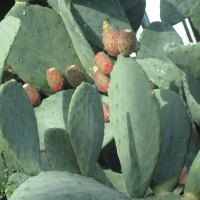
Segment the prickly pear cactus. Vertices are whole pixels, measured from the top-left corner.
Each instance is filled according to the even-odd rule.
[[[45,150],[44,141],[44,136],[46,131],[51,128],[57,128],[68,129],[67,121],[68,117],[68,112],[69,106],[74,90],[72,89],[68,90],[61,91],[54,94],[43,100],[41,104],[37,107],[34,109],[37,120],[39,136],[40,140],[40,150],[43,151]]]
[[[163,90],[165,89],[160,90],[156,89],[158,90],[154,90],[159,104],[162,129],[162,141],[161,150],[157,167],[154,176],[151,183],[151,187],[154,192],[158,196],[165,192],[173,192],[176,186],[182,169],[185,162],[188,148],[191,128],[190,121],[185,108],[178,94],[170,90]],[[171,114],[173,110],[173,115]]]
[[[6,60],[10,51],[14,41],[17,35],[20,28],[20,25],[21,23],[19,19],[14,17],[6,17],[5,19],[1,21],[0,26],[0,47],[1,45],[0,54],[0,83],[2,83],[2,80],[1,80],[5,64],[6,64]]]
[[[110,119],[112,123],[112,127],[116,144],[117,150],[121,165],[123,174],[128,192],[131,197],[143,197],[145,194],[152,178],[157,162],[160,150],[161,140],[161,134],[160,119],[155,94],[152,90],[148,79],[141,67],[131,58],[126,58],[122,56],[118,56],[118,59],[111,74],[111,80],[109,88],[109,96],[111,104],[110,105]]]
[[[10,155],[13,159],[11,163],[6,162],[7,158],[5,155],[5,161],[9,168],[14,166],[18,170],[26,173],[32,175],[39,173],[40,169],[40,163],[39,142],[38,131],[36,121],[36,119],[33,108],[25,92],[20,84],[13,80],[12,80],[0,86],[0,123],[1,153],[6,155]],[[11,166],[8,165],[11,164]]]
[[[58,128],[51,128],[47,130],[46,130],[44,138],[46,156],[49,163],[52,169],[52,170],[63,171],[68,171],[74,173],[80,173],[79,167],[77,161],[73,148],[70,141],[68,132],[64,129]]]
[[[83,176],[71,174],[67,172],[50,171],[48,172],[42,172],[37,176],[30,178],[19,187],[15,191],[9,200],[22,200],[20,199],[29,200],[31,199],[34,200],[38,199],[43,200],[56,200],[54,199],[65,200],[67,199],[72,200],[89,200],[87,199],[96,200],[108,200],[106,199],[115,200],[131,200],[128,197],[97,182],[92,178],[88,178]]]
[[[46,7],[42,7],[38,5],[24,5],[20,3],[15,3],[14,7],[9,11],[8,15],[16,17],[21,20],[21,28],[9,54],[7,62],[19,76],[23,81],[31,84],[38,88],[42,91],[47,94],[51,94],[52,92],[49,87],[46,81],[45,76],[46,70],[52,67],[56,67],[58,69],[64,74],[66,68],[75,63],[78,66],[82,66],[77,55],[70,38],[61,19],[55,11]]]
[[[82,174],[88,176],[92,176],[95,170],[98,157],[99,156],[103,141],[104,126],[103,115],[103,111],[101,101],[96,88],[88,83],[83,83],[77,87],[72,97],[69,108],[68,117],[68,128],[70,140],[74,149],[80,169]]]

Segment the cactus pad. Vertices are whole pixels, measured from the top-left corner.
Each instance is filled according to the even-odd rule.
[[[161,135],[160,121],[156,98],[154,93],[151,89],[149,81],[145,73],[139,65],[131,58],[126,58],[122,56],[119,56],[111,74],[111,80],[108,95],[109,95],[110,109],[110,121],[111,121],[118,154],[122,169],[122,171],[128,192],[131,197],[143,197],[147,190],[154,172],[158,159],[161,141],[160,135]]]
[[[0,132],[1,142],[3,141],[4,145],[2,148],[5,153],[9,153],[13,158],[13,162],[16,168],[16,169],[31,175],[38,173],[40,170],[40,164],[39,141],[38,132],[37,127],[36,120],[33,108],[29,100],[27,95],[21,85],[16,82],[16,81],[12,80],[0,86]]]
[[[99,156],[103,141],[104,128],[103,111],[101,101],[96,88],[88,83],[81,83],[76,89],[72,97],[71,102],[69,107],[68,118],[68,128],[70,139],[76,155],[80,169],[82,174],[88,176],[92,175],[96,167],[97,160]]]

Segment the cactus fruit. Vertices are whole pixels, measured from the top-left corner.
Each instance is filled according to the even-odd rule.
[[[76,88],[79,84],[80,86],[81,82],[85,82],[86,80],[86,76],[85,72],[80,69],[80,68],[75,65],[71,65],[71,66],[67,68],[66,73],[66,78],[68,83],[74,88]]]
[[[113,63],[110,57],[103,52],[99,52],[95,57],[95,63],[97,67],[101,70],[102,70],[102,71],[105,75],[109,75],[113,68]]]
[[[182,170],[181,174],[179,178],[178,184],[181,185],[185,185],[186,180],[188,173],[188,171],[185,165]]]
[[[108,25],[105,27],[103,27],[102,41],[105,49],[108,53],[108,54],[112,56],[116,56],[120,54],[118,47],[118,42],[119,32],[117,31],[113,28]]]
[[[103,111],[104,117],[104,123],[108,123],[110,120],[109,121],[110,112],[109,107],[106,103],[102,102]]]
[[[46,72],[46,79],[48,84],[51,89],[51,90],[56,92],[64,89],[65,85],[65,81],[63,76],[62,75],[56,68],[53,67],[49,69]]]
[[[125,30],[120,32],[118,39],[118,48],[120,53],[125,56],[129,56],[134,50],[136,46],[137,39],[135,33],[130,29],[125,29]]]
[[[108,77],[106,75],[105,76],[101,70],[99,70],[95,65],[93,68],[94,72],[93,75],[93,79],[99,91],[105,94],[107,94],[107,93],[109,86],[110,81]]]
[[[32,105],[35,106],[39,105],[41,101],[41,95],[39,91],[39,90],[32,86],[28,83],[27,83],[23,85],[23,87],[26,92],[28,96],[30,101],[31,101]]]

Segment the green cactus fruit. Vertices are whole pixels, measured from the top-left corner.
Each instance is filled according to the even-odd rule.
[[[154,173],[158,160],[160,151],[161,139],[161,133],[160,118],[155,94],[152,90],[148,79],[145,73],[133,58],[130,58],[119,55],[112,72],[111,73],[111,80],[108,92],[109,100],[110,113],[110,119],[112,126],[114,137],[116,143],[117,151],[121,165],[122,171],[128,192],[131,197],[144,197]]]
[[[125,30],[120,32],[118,39],[118,48],[120,53],[124,56],[128,56],[132,53],[133,53],[136,48],[137,40],[135,33],[130,29],[125,29]]]
[[[0,52],[0,83],[2,83],[2,80],[3,70],[6,63],[6,60],[13,44],[18,33],[20,28],[21,23],[19,19],[14,17],[5,17],[0,23],[0,47],[1,45]]]
[[[70,85],[71,86],[74,88],[76,88],[79,84],[80,86],[81,82],[86,82],[86,76],[85,72],[80,69],[80,68],[75,65],[71,65],[71,66],[67,68],[66,73],[66,77],[67,81]]]
[[[109,76],[108,78],[100,69],[99,69],[95,66],[94,65],[93,70],[94,72],[92,77],[99,91],[100,92],[104,94],[107,94],[110,82]]]
[[[178,94],[170,90],[164,89],[160,90],[154,90],[158,100],[158,104],[160,109],[160,113],[162,132],[162,145],[161,145],[159,161],[153,178],[151,183],[151,187],[154,193],[158,196],[162,195],[164,193],[169,192],[173,192],[178,182],[181,171],[183,169],[187,154],[189,143],[191,127],[190,120],[188,116],[185,108]]]
[[[49,68],[46,72],[46,79],[48,84],[52,91],[57,92],[64,89],[65,87],[65,81],[63,76],[56,68],[52,67],[53,68]]]
[[[106,75],[110,75],[111,72],[113,68],[113,63],[110,57],[103,52],[99,52],[95,57],[95,63],[98,68]]]
[[[184,46],[177,47],[172,49],[167,49],[166,52],[167,57],[176,65],[182,70],[186,73],[190,75],[194,78],[200,80],[200,72],[199,63],[200,57],[199,53],[200,49],[200,43],[195,43],[197,44],[193,44]]]
[[[68,128],[70,139],[72,145],[77,158],[80,169],[82,174],[88,176],[92,176],[95,170],[97,161],[101,150],[103,139],[104,130],[103,111],[100,97],[96,88],[88,83],[81,83],[76,89],[72,97],[69,108],[68,117]]]
[[[187,177],[184,191],[183,200],[199,200],[200,198],[199,180],[200,180],[199,172],[200,164],[200,153],[199,151],[189,171],[189,173]]]
[[[71,145],[68,133],[65,129],[57,128],[51,128],[47,130],[46,130],[44,139],[46,156],[52,170],[59,171],[67,171],[72,173],[76,173],[80,174],[80,172],[75,154],[72,145]]]
[[[23,87],[26,92],[28,96],[30,101],[31,101],[32,105],[35,106],[39,105],[41,102],[41,95],[38,89],[33,86],[32,86],[28,83],[27,83],[23,85]]]
[[[110,55],[115,57],[119,55],[120,53],[120,52],[118,48],[118,44],[119,32],[109,25],[107,21],[106,20],[103,24],[102,43],[103,41],[104,48],[108,53]]]
[[[11,196],[16,189],[30,177],[30,176],[24,173],[20,172],[15,172],[15,173],[11,175],[7,181],[6,185],[5,192],[7,199],[10,199]]]
[[[99,183],[92,178],[90,178],[74,174],[71,174],[67,172],[49,171],[47,172],[42,172],[38,175],[30,178],[14,191],[13,195],[11,196],[10,200],[37,200],[35,199],[44,200],[53,200],[57,199],[62,200],[89,200],[87,199],[94,200],[108,200],[106,199],[115,200],[129,200],[131,199],[122,194]]]
[[[67,89],[69,90],[64,90],[56,93],[43,100],[41,104],[37,107],[34,108],[38,126],[38,130],[40,142],[40,148],[41,152],[45,151],[44,140],[44,136],[46,131],[51,128],[59,128],[68,130],[67,120],[68,118],[68,111],[71,98],[75,90],[71,89]]]
[[[39,141],[38,132],[35,114],[34,113],[33,107],[26,94],[22,86],[15,81],[12,80],[0,86],[0,122],[1,132],[0,130],[1,144],[1,152],[7,154],[12,157],[11,166],[7,163],[7,156],[5,156],[5,161],[9,169],[14,165],[15,169],[26,173],[32,175],[37,174],[40,170],[40,164]]]
[[[110,120],[109,121],[110,111],[109,106],[104,102],[102,102],[103,111],[104,119],[104,123],[108,123]]]

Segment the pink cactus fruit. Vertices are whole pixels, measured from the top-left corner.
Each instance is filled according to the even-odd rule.
[[[110,57],[103,52],[99,52],[95,57],[95,63],[98,68],[106,75],[108,76],[111,72],[113,68],[113,63]]]
[[[106,104],[106,103],[102,101],[103,112],[104,116],[104,123],[108,123],[110,120],[109,121],[110,114],[110,110],[108,104]]]
[[[93,68],[94,72],[92,76],[93,80],[94,80],[95,84],[100,92],[104,94],[108,94],[107,93],[109,87],[110,79],[100,70],[95,66]]]
[[[65,85],[65,81],[63,76],[62,75],[56,68],[53,67],[49,69],[46,72],[46,79],[48,84],[51,89],[51,90],[56,92],[64,89]]]
[[[137,40],[135,33],[130,29],[125,29],[124,31],[120,32],[118,39],[118,48],[120,53],[125,56],[129,56],[132,52],[134,52],[136,46]]]
[[[32,105],[35,106],[39,105],[41,101],[41,95],[39,91],[39,90],[32,86],[28,83],[27,83],[23,85],[23,87],[28,96],[30,101],[31,101]]]
[[[181,174],[179,178],[178,184],[181,185],[185,185],[186,180],[188,173],[187,169],[184,165],[184,169],[183,167]]]
[[[85,82],[86,80],[86,76],[85,72],[81,70],[78,66],[74,65],[72,65],[66,69],[66,77],[67,81],[71,86],[75,88],[79,85],[82,83],[80,82]]]
[[[102,41],[105,49],[108,53],[109,55],[113,56],[117,57],[116,56],[120,54],[118,47],[118,42],[119,32],[113,28],[107,23],[109,22],[104,22],[103,27]]]

